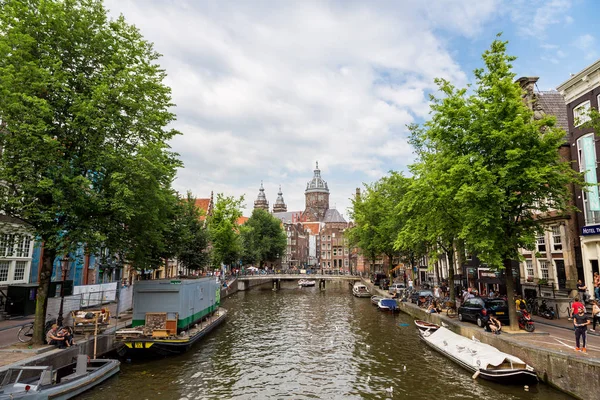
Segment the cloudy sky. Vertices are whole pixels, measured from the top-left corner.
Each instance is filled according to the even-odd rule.
[[[539,76],[540,91],[553,88],[600,57],[596,21],[600,11],[600,3],[593,0],[480,0],[310,1],[106,0],[111,15],[124,14],[163,55],[160,62],[168,74],[167,84],[172,88],[177,118],[174,127],[184,133],[171,142],[173,149],[179,153],[186,167],[179,171],[175,186],[179,191],[191,190],[198,197],[208,197],[211,191],[239,196],[245,193],[248,216],[262,179],[271,205],[275,201],[280,184],[289,210],[304,210],[304,190],[317,160],[331,191],[330,204],[345,214],[355,188],[376,180],[391,170],[404,171],[412,159],[412,151],[407,142],[407,123],[422,123],[428,116],[428,94],[435,90],[434,77],[445,77],[460,87],[472,80],[472,69],[482,66],[480,56],[500,31],[509,42],[509,52],[518,57],[514,68],[519,76]]]

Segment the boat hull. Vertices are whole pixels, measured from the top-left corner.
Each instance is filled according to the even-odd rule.
[[[64,381],[58,384],[40,386],[38,390],[31,390],[27,392],[15,392],[8,394],[0,394],[0,400],[10,399],[41,400],[51,399],[54,400],[66,400],[71,399],[89,390],[110,378],[120,371],[120,362],[117,360],[90,360],[90,364],[99,363],[105,364],[96,370],[75,378]]]
[[[200,328],[198,332],[186,339],[154,339],[150,338],[128,339],[122,341],[123,345],[120,349],[119,354],[123,356],[125,354],[136,357],[162,357],[181,354],[186,352],[196,343],[210,332],[220,325],[226,319],[227,311],[223,309],[219,309],[220,314],[216,318],[212,320],[205,326]]]
[[[474,373],[479,372],[478,377],[488,381],[506,385],[511,385],[534,384],[538,383],[538,379],[535,371],[524,369],[516,369],[496,370],[476,368],[475,366],[469,364],[447,352],[444,351],[433,344],[426,339],[426,335],[431,334],[433,331],[423,330],[419,330],[421,340],[431,348],[453,361],[468,371]]]

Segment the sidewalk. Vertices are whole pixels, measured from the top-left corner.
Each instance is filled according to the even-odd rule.
[[[16,363],[23,364],[29,362],[26,360],[37,358],[41,354],[55,350],[55,347],[46,345],[40,346],[34,346],[28,343],[22,343],[18,341],[17,334],[21,326],[34,321],[33,316],[26,316],[8,320],[0,321],[0,367],[4,367],[11,364]],[[109,334],[113,334],[117,326],[119,329],[124,327],[131,323],[131,313],[120,310],[120,318],[116,319],[116,303],[111,303],[98,308],[106,308],[111,312],[111,317],[109,325],[99,336]],[[75,334],[74,339],[76,344],[82,343],[86,340],[85,336],[91,336],[93,341],[93,334],[89,335]]]

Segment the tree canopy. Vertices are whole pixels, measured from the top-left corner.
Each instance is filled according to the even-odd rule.
[[[212,214],[208,218],[208,229],[210,237],[212,249],[212,266],[217,269],[223,264],[228,265],[238,264],[242,251],[239,229],[237,222],[242,215],[241,209],[243,205],[244,197],[236,198],[232,196],[225,196],[222,194],[217,194],[217,200],[213,208]]]
[[[266,211],[261,209],[254,209],[252,215],[244,224],[241,231],[243,247],[244,262],[251,263],[255,263],[262,267],[263,263],[267,261],[275,261],[281,257],[284,253],[287,245],[285,233],[281,225],[281,221]]]
[[[166,128],[173,118],[170,90],[163,82],[166,75],[157,62],[159,55],[134,26],[127,24],[122,16],[110,21],[100,0],[5,0],[0,8],[0,116],[2,122],[0,170],[0,206],[6,214],[26,222],[34,235],[42,241],[45,249],[36,312],[35,341],[42,342],[47,290],[55,257],[73,250],[84,243],[91,253],[108,242],[121,249],[131,249],[128,245],[141,237],[135,223],[147,228],[161,217],[149,211],[148,207],[159,206],[163,196],[169,196],[171,181],[178,161],[165,143],[179,132]],[[149,249],[160,244],[151,236]],[[150,205],[148,195],[160,203]],[[130,253],[129,257],[138,259],[138,255]],[[151,249],[152,253],[160,253],[160,249]],[[148,213],[157,218],[148,219]]]

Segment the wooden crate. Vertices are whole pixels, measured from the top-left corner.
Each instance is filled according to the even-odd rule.
[[[169,337],[169,333],[167,329],[154,329],[152,333],[152,337],[157,338]]]

